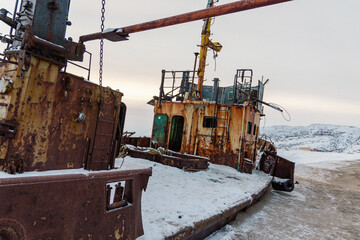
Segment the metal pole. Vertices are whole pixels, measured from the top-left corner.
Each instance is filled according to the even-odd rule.
[[[143,23],[121,28],[115,28],[110,31],[94,33],[93,34],[85,35],[80,37],[80,42],[90,41],[91,40],[100,39],[104,38],[112,41],[116,41],[125,40],[124,37],[126,37],[129,33],[133,33],[143,31],[179,24],[214,17],[247,10],[280,3],[287,2],[293,0],[243,0],[232,3],[230,3],[214,7],[183,14],[161,19]]]
[[[167,71],[163,70],[162,71],[161,85],[159,91],[160,89],[159,94],[159,107],[161,107],[161,103],[163,96],[163,92],[165,91],[163,91],[165,76],[165,72]]]
[[[18,5],[19,0],[16,0],[15,6],[13,14],[13,19],[11,20],[15,21],[17,11]],[[10,38],[11,38],[13,30],[13,26],[12,28],[11,26],[9,34]],[[7,48],[8,49],[10,44],[11,43],[8,43]]]
[[[91,67],[92,55],[92,53],[91,53],[87,51],[86,51],[89,55],[90,56],[89,60],[88,75],[88,81],[90,81],[90,76],[91,70],[90,72]]]
[[[193,73],[191,87],[191,91],[189,95],[190,99],[192,99],[192,95],[194,88],[194,80],[196,68],[197,63],[197,59],[199,54],[198,52],[193,53],[195,54],[195,59]]]

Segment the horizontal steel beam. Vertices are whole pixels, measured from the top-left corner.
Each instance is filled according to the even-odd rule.
[[[99,39],[105,38],[111,41],[117,41],[126,40],[127,34],[138,32],[159,28],[194,21],[227,14],[238,12],[261,7],[285,2],[292,1],[293,0],[243,0],[214,7],[183,14],[161,19],[133,25],[121,28],[117,28],[111,29],[107,31],[84,35],[80,37],[80,42],[82,42]]]

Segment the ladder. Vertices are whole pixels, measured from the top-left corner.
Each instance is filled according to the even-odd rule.
[[[251,90],[253,73],[252,69],[237,69],[237,71],[234,80],[234,86],[233,103],[238,103],[243,99],[242,97],[243,95],[245,100],[246,99],[250,100],[251,94]]]
[[[95,131],[94,136],[92,142],[92,146],[90,146],[89,152],[85,166],[85,169],[90,170],[106,170],[114,168],[114,161],[118,143],[116,139],[116,132],[118,128],[119,120],[119,113],[120,109],[117,105],[117,100],[116,96],[112,96],[114,97],[109,97],[99,103],[99,107]],[[107,104],[104,103],[105,100]]]
[[[217,110],[217,115],[219,116],[220,114],[220,117],[217,117],[217,128],[224,128],[228,129],[229,112],[230,112],[229,108],[231,107],[230,105],[227,105],[223,106],[219,106]]]
[[[224,105],[220,105],[216,104],[215,109],[215,115],[214,117],[216,118],[217,122],[216,128],[221,128],[225,129],[224,134],[218,136],[223,136],[227,141],[228,139],[229,133],[229,129],[231,114],[232,105],[227,105],[229,104]],[[214,134],[213,135],[214,128],[213,127],[211,134],[212,139]],[[215,133],[216,135],[216,130]]]

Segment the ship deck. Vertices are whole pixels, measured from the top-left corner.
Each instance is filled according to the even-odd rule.
[[[145,234],[138,239],[144,240],[157,239],[200,239],[212,232],[223,226],[234,218],[238,212],[250,206],[264,194],[271,184],[272,177],[260,171],[255,171],[251,174],[241,173],[230,167],[213,164],[210,164],[208,170],[197,172],[187,172],[182,170],[146,160],[136,158],[126,157],[123,159],[119,157],[116,161],[116,166],[125,169],[147,168],[152,166],[153,172],[149,180],[148,186],[142,197],[142,213],[144,229]]]

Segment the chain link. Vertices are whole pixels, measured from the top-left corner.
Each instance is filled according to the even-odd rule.
[[[99,85],[102,86],[102,82],[103,66],[103,48],[104,42],[102,38],[100,41],[100,53],[99,70]],[[105,0],[102,0],[102,7],[101,11],[102,15],[101,18],[101,32],[105,31],[104,30],[105,12]]]

